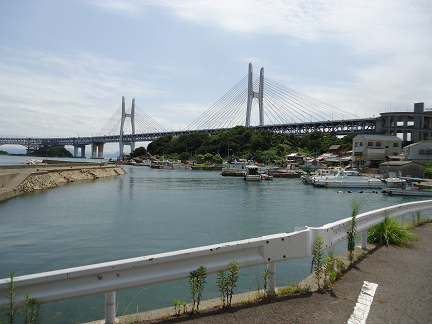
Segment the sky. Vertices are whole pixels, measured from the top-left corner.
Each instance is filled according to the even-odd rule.
[[[424,102],[426,108],[432,107],[432,2],[428,0],[333,1],[329,0],[220,0],[216,1],[196,0],[77,0],[73,1],[59,0],[0,0],[0,137],[68,137],[96,135],[119,107],[123,95],[129,107],[134,97],[138,107],[167,130],[183,129],[203,113],[247,74],[248,64],[252,63],[256,74],[262,66],[267,78],[361,117],[378,116],[381,112],[413,110],[414,102]],[[104,151],[118,151],[118,146],[112,145]]]

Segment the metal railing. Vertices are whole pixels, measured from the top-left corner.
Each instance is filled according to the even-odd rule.
[[[267,264],[270,274],[268,289],[268,294],[275,294],[276,263],[292,259],[311,257],[316,237],[322,237],[325,247],[334,253],[336,245],[346,239],[351,217],[319,227],[308,227],[296,228],[295,232],[283,233],[212,245],[121,260],[53,271],[15,277],[14,281],[18,303],[22,303],[26,292],[31,292],[31,296],[47,303],[104,293],[106,301],[105,314],[106,323],[115,323],[115,291],[189,278],[190,271],[196,270],[200,265],[206,267],[208,274],[216,273],[222,269],[226,269],[232,261],[238,262],[240,268],[244,268]],[[356,216],[357,231],[361,232],[362,242],[362,247],[366,249],[368,229],[382,222],[387,214],[392,218],[432,209],[432,200],[427,200],[401,204],[370,211]],[[0,279],[0,309],[5,308],[8,302],[6,297],[10,279]]]

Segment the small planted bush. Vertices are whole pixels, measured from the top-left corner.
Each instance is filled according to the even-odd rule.
[[[29,297],[30,293],[26,293],[25,309],[24,320],[24,324],[37,324],[41,323],[41,315],[42,301],[35,298],[31,298]]]
[[[264,281],[264,290],[268,291],[267,290],[268,281],[270,273],[270,272],[268,268],[267,268],[262,271],[262,278]]]
[[[409,247],[409,243],[413,241],[418,240],[418,237],[412,233],[408,227],[400,223],[399,220],[390,218],[389,213],[386,212],[384,221],[368,230],[368,242],[373,243],[380,245],[393,245],[405,247]]]
[[[193,302],[193,305],[192,312],[197,311],[195,312],[199,312],[199,306],[200,300],[202,296],[202,292],[204,288],[206,281],[207,274],[206,273],[206,269],[204,266],[200,266],[197,270],[190,272],[189,283],[191,291],[191,298]],[[196,309],[195,311],[195,307],[196,305]]]
[[[238,263],[234,261],[230,263],[228,270],[229,271],[221,270],[218,273],[217,284],[221,293],[222,299],[222,308],[230,307],[232,302],[232,297],[234,293],[233,290],[236,286],[240,273]]]
[[[356,217],[365,203],[367,201],[363,198],[359,199],[360,198],[354,198],[350,200],[350,204],[352,209],[352,213],[351,217],[350,226],[347,232],[348,237],[347,240],[347,249],[349,253],[348,258],[351,264],[355,261],[354,252],[356,242],[357,230]]]
[[[324,261],[325,257],[325,255],[323,245],[323,241],[321,237],[317,237],[315,241],[313,253],[313,256],[312,263],[314,267],[315,275],[317,280],[318,290],[322,289],[321,288],[320,281],[324,271],[323,267],[325,263]]]
[[[41,323],[41,310],[43,305],[42,301],[35,298],[30,298],[30,294],[26,293],[24,308],[24,315],[23,313],[24,320],[24,324],[37,324]],[[17,314],[22,310],[17,308],[16,299],[16,295],[14,279],[14,271],[10,275],[10,282],[6,297],[9,302],[7,306],[6,314],[9,318],[8,324],[14,324],[16,319]],[[1,324],[1,318],[0,323]]]
[[[7,308],[6,315],[9,316],[9,324],[14,324],[15,322],[15,318],[19,311],[17,308],[16,301],[15,302],[16,295],[14,281],[14,272],[13,272],[11,273],[10,274],[10,281],[7,298],[9,302]]]
[[[336,258],[335,257],[334,253],[329,252],[326,256],[323,241],[321,237],[317,237],[315,241],[313,253],[312,266],[315,272],[315,275],[317,280],[318,290],[330,288],[331,292],[337,279],[345,270],[345,268],[342,260],[340,257]],[[323,278],[323,286],[321,286],[321,278]]]

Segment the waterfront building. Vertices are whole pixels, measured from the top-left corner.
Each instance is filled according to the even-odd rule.
[[[360,134],[353,138],[353,157],[358,168],[370,166],[373,162],[378,162],[385,161],[386,157],[395,156],[400,154],[402,150],[402,140],[396,136],[388,135]]]
[[[425,166],[420,163],[412,161],[388,161],[380,164],[379,167],[379,172],[385,180],[387,178],[402,177],[407,177],[424,178]]]
[[[432,160],[432,141],[423,141],[421,142],[417,142],[403,147],[403,156],[404,156],[406,160],[410,160],[420,162],[431,162]]]

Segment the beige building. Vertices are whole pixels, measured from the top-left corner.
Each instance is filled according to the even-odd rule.
[[[376,162],[385,161],[387,157],[401,154],[402,148],[402,140],[396,136],[388,135],[361,134],[353,138],[353,155],[354,163],[359,167],[365,167],[369,166],[372,162]]]
[[[387,162],[384,162],[379,165],[379,171],[381,175],[382,175],[384,179],[388,178],[399,177],[407,177],[424,178],[425,166],[419,163],[412,161],[391,161]]]
[[[420,162],[431,162],[432,160],[432,141],[421,141],[423,142],[419,142],[408,145],[403,148],[403,154],[407,160],[410,160]]]

